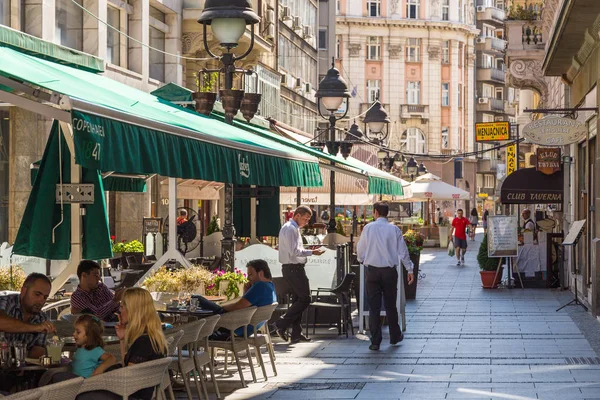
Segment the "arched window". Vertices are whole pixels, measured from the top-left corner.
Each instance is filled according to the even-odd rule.
[[[425,136],[421,130],[413,127],[414,128],[408,128],[402,135],[400,141],[403,150],[409,153],[426,154],[426,140]]]

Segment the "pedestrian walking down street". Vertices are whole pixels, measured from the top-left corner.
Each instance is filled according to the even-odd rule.
[[[470,223],[469,234],[471,241],[474,241],[477,227],[479,221],[478,212],[476,208],[473,208],[470,215],[469,221]]]
[[[487,234],[488,220],[489,214],[489,210],[486,209],[484,212],[482,217],[483,223],[484,234]]]
[[[386,316],[388,321],[390,336],[390,344],[395,345],[403,340],[403,334],[399,325],[399,318],[397,306],[398,286],[398,281],[402,282],[402,263],[408,271],[408,283],[412,285],[414,281],[413,266],[402,232],[399,228],[388,221],[389,204],[385,202],[376,202],[373,207],[373,214],[374,222],[367,224],[362,231],[357,247],[357,257],[359,262],[365,266],[366,272],[366,281],[367,299],[369,306],[369,327],[371,338],[370,350],[379,350],[382,341],[381,320],[381,313],[382,295],[386,311]]]
[[[465,262],[464,257],[468,246],[467,242],[466,229],[470,224],[469,220],[463,216],[463,210],[459,208],[456,212],[456,218],[453,219],[452,224],[452,233],[454,237],[454,244],[456,253],[457,261],[457,266],[459,266]]]
[[[284,340],[288,340],[287,330],[291,327],[291,343],[307,342],[311,340],[302,335],[302,328],[301,324],[303,312],[307,309],[311,301],[309,281],[305,271],[305,266],[308,256],[324,254],[324,250],[310,250],[304,249],[300,229],[308,223],[312,215],[310,208],[306,206],[301,206],[296,209],[292,218],[284,224],[279,233],[279,260],[282,265],[283,278],[287,281],[293,293],[291,306],[287,311],[275,324],[279,336]]]
[[[442,225],[443,221],[443,216],[441,211],[440,208],[437,208],[436,213],[437,221],[438,225]]]

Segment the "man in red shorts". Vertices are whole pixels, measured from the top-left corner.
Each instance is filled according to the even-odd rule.
[[[459,266],[465,262],[464,258],[467,248],[467,241],[466,228],[470,223],[468,219],[463,216],[463,209],[458,209],[456,213],[457,217],[453,219],[452,223],[453,229],[455,252],[458,261],[456,266]]]

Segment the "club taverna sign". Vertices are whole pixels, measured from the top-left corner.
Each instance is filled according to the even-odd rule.
[[[553,116],[548,116],[530,123],[525,126],[523,130],[523,135],[529,142],[546,146],[561,146],[576,143],[585,138],[587,134],[587,129],[585,125],[578,121],[573,119]]]

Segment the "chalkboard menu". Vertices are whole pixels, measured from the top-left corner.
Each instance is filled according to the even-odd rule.
[[[516,257],[518,254],[518,217],[514,216],[488,216],[488,228],[487,232],[488,240],[488,257]]]
[[[162,218],[144,218],[143,221],[143,234],[145,235],[149,233],[157,233],[161,232]]]

